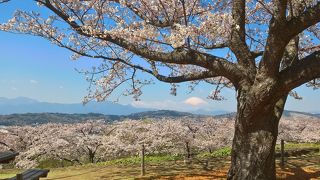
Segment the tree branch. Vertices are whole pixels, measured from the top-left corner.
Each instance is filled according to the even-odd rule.
[[[172,77],[160,75],[161,74],[156,74],[153,72],[149,74],[151,74],[159,80],[163,82],[174,83],[178,83],[190,81],[202,80],[203,79],[217,77],[218,75],[211,71],[201,71],[203,72],[191,73],[190,73],[179,76]]]
[[[287,37],[289,40],[311,26],[312,26],[320,22],[320,1],[318,1],[317,4],[308,8],[299,16],[291,18],[286,24],[286,33],[288,37]]]
[[[275,20],[276,21],[280,24],[280,23],[284,23],[286,20],[286,15],[288,0],[276,0],[272,1],[274,2],[274,8],[273,17]]]
[[[116,37],[111,35],[107,33],[92,34],[88,33],[79,25],[74,21],[69,21],[69,15],[62,12],[51,4],[49,0],[46,0],[44,4],[43,4],[61,18],[72,27],[75,31],[81,35],[88,37],[94,36],[99,39],[113,43],[123,48],[132,52],[137,55],[152,61],[157,61],[165,63],[169,63],[187,65],[194,65],[202,67],[214,72],[220,76],[223,76],[229,79],[236,85],[241,77],[242,75],[236,65],[230,62],[223,58],[208,54],[192,50],[186,50],[180,49],[169,52],[163,52],[153,51],[145,47],[139,46],[136,44],[131,43],[120,37]]]
[[[197,42],[197,45],[200,45],[202,48],[210,50],[215,49],[220,49],[228,47],[228,44],[226,43],[212,44],[206,45],[208,44]]]
[[[285,36],[288,36],[282,31],[284,31],[286,22],[286,14],[287,0],[276,0],[275,2],[274,0],[275,6],[274,13],[272,18],[269,24],[269,33],[266,44],[262,59],[260,62],[259,67],[260,74],[266,75],[269,76],[273,76],[273,77],[277,75],[279,71],[280,64],[286,45],[289,41]]]
[[[281,60],[286,46],[289,42],[292,39],[304,30],[313,25],[314,25],[320,21],[320,2],[317,2],[317,4],[313,6],[308,8],[300,15],[296,17],[292,16],[289,21],[283,21],[283,14],[285,11],[280,9],[279,11],[280,15],[274,16],[270,23],[269,28],[269,34],[265,48],[265,50],[262,61],[260,62],[260,66],[261,72],[270,76],[275,76],[278,74]],[[279,2],[277,7],[285,7],[283,2]]]
[[[126,2],[126,7],[127,7],[135,14],[140,18],[146,21],[147,23],[160,28],[170,27],[171,26],[175,23],[178,23],[178,19],[180,18],[170,20],[168,16],[165,17],[167,17],[165,21],[162,21],[158,19],[157,20],[155,19],[148,18],[144,12],[143,14],[140,10],[139,12],[139,8],[134,7],[132,4]],[[120,1],[118,0],[110,0],[117,3],[120,3]]]
[[[179,83],[183,82],[199,80],[203,79],[216,77],[220,75],[212,71],[204,71],[195,73],[191,73],[179,76],[172,77],[159,74],[155,69],[151,70],[138,65],[137,65],[130,63],[123,59],[119,58],[112,58],[105,56],[97,54],[98,55],[93,55],[83,52],[79,52],[76,50],[72,48],[65,45],[61,42],[56,39],[54,39],[58,44],[59,46],[67,49],[82,56],[84,56],[92,58],[98,58],[107,60],[111,61],[120,62],[129,66],[135,69],[137,69],[147,73],[153,76],[159,80],[159,81],[171,83]],[[50,37],[53,38],[55,37]]]
[[[245,0],[234,0],[232,6],[232,15],[234,22],[231,31],[230,48],[237,58],[239,62],[240,65],[245,66],[247,70],[248,69],[250,73],[247,73],[253,75],[254,75],[256,70],[254,58],[252,56],[248,47],[246,43],[245,34],[245,24],[246,14],[245,9],[246,5]]]
[[[282,89],[287,92],[307,82],[317,78],[320,78],[320,51],[317,51],[300,60],[296,63],[280,72],[280,80],[282,85],[281,89]]]
[[[254,59],[255,58],[256,58],[263,55],[264,52],[262,51],[255,51],[251,52],[251,53]]]

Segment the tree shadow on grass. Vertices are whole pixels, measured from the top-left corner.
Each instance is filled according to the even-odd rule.
[[[295,174],[288,177],[287,176],[287,180],[292,180],[305,179],[309,179],[314,178],[319,179],[320,177],[320,171],[312,172],[307,172],[305,171],[301,168],[295,168],[292,170],[296,173]]]
[[[210,170],[205,170],[200,166],[192,166],[190,167],[184,167],[183,169],[177,168],[171,168],[169,169],[165,168],[161,168],[161,171],[158,167],[157,171],[153,171],[153,174],[145,177],[137,177],[134,179],[139,180],[215,180],[226,179],[226,176],[228,169],[229,166],[222,166],[214,168]]]
[[[135,178],[135,180],[214,180],[225,179],[225,176],[221,175],[210,175],[192,174],[187,174],[189,175],[184,175],[166,176],[160,176],[162,175],[155,176],[143,177]]]
[[[305,180],[316,179],[320,179],[320,172],[319,170],[315,171],[311,169],[312,170],[304,169],[303,168],[291,163],[287,163],[287,167],[281,170],[279,174],[280,178],[278,179],[289,180]]]
[[[105,168],[103,167],[104,168],[93,169],[95,170],[88,171],[81,173],[70,175],[66,176],[62,176],[51,178],[46,178],[46,180],[51,180],[62,179],[75,177],[84,175],[99,171]]]

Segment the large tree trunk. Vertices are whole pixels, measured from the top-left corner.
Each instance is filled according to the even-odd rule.
[[[231,161],[231,166],[228,175],[228,180],[275,180],[276,178],[275,158],[274,153],[278,132],[278,127],[279,121],[283,112],[287,96],[286,95],[274,103],[270,100],[268,104],[268,99],[273,99],[269,92],[272,88],[273,80],[269,81],[270,84],[262,85],[269,82],[267,78],[260,78],[260,86],[243,86],[239,91],[237,99],[238,104],[237,109],[237,114],[235,124],[235,131],[232,148]],[[298,60],[298,50],[299,38],[298,36],[289,42],[286,48],[280,68],[283,69],[289,66]],[[264,99],[263,103],[254,103],[260,101],[264,95],[269,95],[267,99]],[[252,92],[256,92],[253,95]]]
[[[253,109],[244,99],[248,98],[244,98],[238,97],[238,106],[235,124],[235,131],[232,148],[231,159],[231,166],[228,175],[228,180],[276,180],[275,167],[275,158],[274,153],[278,132],[278,128],[279,120],[282,114],[284,105],[287,97],[284,97],[274,104],[268,104],[263,107],[256,107]],[[256,112],[255,108],[260,109]]]

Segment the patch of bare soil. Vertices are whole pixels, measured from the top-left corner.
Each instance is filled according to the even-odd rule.
[[[294,157],[286,159],[285,167],[281,168],[278,166],[279,162],[277,160],[277,179],[282,180],[320,180],[320,155],[316,155],[318,154],[312,156]],[[152,177],[142,178],[140,179],[146,179],[169,180],[219,180],[226,179],[229,166],[225,166],[218,169],[213,169],[209,171],[199,171],[199,173],[193,171],[193,173],[186,173],[167,176],[156,176]]]

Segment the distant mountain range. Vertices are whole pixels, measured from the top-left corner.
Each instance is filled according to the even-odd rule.
[[[36,100],[24,97],[20,97],[11,99],[0,97],[0,114],[5,115],[11,114],[30,113],[68,113],[70,114],[74,113],[81,114],[92,113],[96,113],[112,115],[126,115],[134,113],[148,111],[153,110],[151,109],[141,108],[137,108],[130,105],[122,105],[117,103],[109,102],[89,102],[88,104],[84,105],[80,103],[68,104],[56,103],[40,102]]]
[[[90,120],[103,120],[107,122],[118,121],[129,118],[129,119],[164,118],[175,118],[188,117],[192,118],[213,116],[217,118],[227,118],[234,119],[236,113],[229,113],[226,111],[214,111],[211,113],[206,112],[208,111],[199,110],[191,112],[183,112],[168,110],[156,110],[143,108],[139,108],[129,105],[125,105],[109,102],[100,102],[102,103],[92,102],[84,106],[81,104],[67,104],[55,103],[41,102],[29,98],[21,97],[13,99],[3,98],[0,97],[0,126],[17,125],[26,125],[52,123],[75,123]],[[316,114],[292,111],[284,111],[283,118],[288,118],[293,120],[298,119],[320,119],[320,114]]]
[[[106,122],[110,122],[119,121],[127,119],[131,119],[138,120],[152,118],[152,119],[171,118],[179,118],[186,117],[191,118],[204,117],[208,117],[205,115],[197,115],[189,113],[175,111],[165,110],[159,110],[157,111],[150,111],[135,113],[128,115],[107,115],[95,113],[81,114],[76,114],[54,113],[30,113],[20,114],[0,115],[0,126],[5,126],[20,125],[18,126],[27,125],[31,125],[51,123],[67,123],[69,124],[87,121],[88,120],[102,120]]]
[[[84,105],[80,103],[67,104],[59,103],[54,103],[42,102],[32,99],[24,97],[20,97],[12,99],[5,98],[0,96],[0,115],[18,114],[25,113],[56,113],[79,114],[96,113],[108,115],[128,115],[134,113],[149,111],[153,111],[157,109],[145,108],[141,108],[135,107],[131,105],[124,105],[116,103],[110,102],[89,102],[88,104]],[[200,109],[191,112],[195,114],[214,115],[229,113],[228,111],[220,111],[216,110],[210,111]]]
[[[54,113],[30,113],[20,114],[0,115],[0,126],[8,126],[19,125],[17,126],[30,125],[42,124],[51,123],[64,123],[69,124],[82,122],[90,120],[101,120],[107,122],[121,121],[127,119],[141,120],[148,119],[157,119],[168,118],[172,119],[179,118],[199,118],[203,117],[226,118],[233,120],[235,117],[235,113],[231,113],[222,115],[213,116],[192,114],[192,113],[174,111],[166,110],[159,110],[155,111],[150,111],[135,113],[128,115],[107,115],[95,113],[81,114],[76,114]],[[304,120],[313,119],[320,120],[320,114],[314,114],[292,111],[285,111],[282,118],[285,118],[291,120],[306,119]]]

